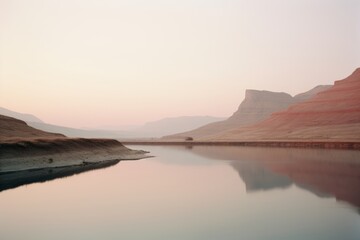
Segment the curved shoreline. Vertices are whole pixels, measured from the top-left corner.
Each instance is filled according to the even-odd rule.
[[[0,149],[1,153],[0,158],[0,173],[49,168],[65,167],[70,166],[83,166],[88,164],[97,163],[108,161],[121,160],[136,160],[149,157],[144,150],[132,150],[126,147],[118,141],[110,139],[93,139],[71,138],[60,138],[58,139],[38,139],[10,141],[4,141],[0,143]]]

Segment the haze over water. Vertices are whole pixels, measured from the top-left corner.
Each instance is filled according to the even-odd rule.
[[[41,183],[26,185],[0,192],[0,204],[1,208],[0,229],[2,239],[185,239],[189,240],[210,239],[277,239],[330,239],[356,240],[360,238],[360,225],[358,184],[359,176],[353,175],[360,166],[354,160],[359,158],[359,152],[355,151],[227,147],[172,147],[138,146],[136,148],[152,151],[153,158],[136,161],[123,161],[110,167]],[[328,159],[326,165],[322,164],[324,159]]]

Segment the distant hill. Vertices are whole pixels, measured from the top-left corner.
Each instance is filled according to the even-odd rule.
[[[14,111],[1,107],[0,108],[0,115],[2,115],[12,117],[17,119],[22,120],[26,122],[37,122],[42,123],[44,122],[35,116],[30,114],[20,113]]]
[[[304,101],[318,93],[327,89],[331,86],[327,85],[324,85],[322,86],[318,86],[306,92],[293,97],[289,94],[281,92],[275,92],[255,90],[246,90],[245,97],[238,109],[232,116],[225,120],[209,124],[198,128],[194,130],[185,132],[178,134],[167,136],[164,139],[183,139],[187,137],[191,137],[195,139],[203,138],[239,127],[251,125],[259,122],[269,117],[272,113],[284,110],[294,103]]]
[[[217,121],[224,120],[224,118],[207,116],[188,116],[169,118],[165,118],[157,121],[149,122],[140,127],[128,131],[93,129],[94,130],[72,128],[45,123],[38,118],[30,114],[18,113],[4,108],[0,108],[0,111],[4,113],[3,115],[10,116],[19,116],[15,117],[24,121],[30,126],[43,131],[61,133],[68,137],[97,138],[113,138],[117,139],[132,138],[155,138],[170,134],[173,134],[190,130],[209,123]]]
[[[24,121],[20,120],[10,117],[2,115],[0,115],[0,139],[1,141],[10,140],[22,139],[39,138],[61,138],[65,137],[61,134],[51,133],[39,130],[31,127],[27,125]]]
[[[35,128],[40,129],[46,131],[55,132],[59,132],[69,137],[101,138],[114,138],[118,139],[131,138],[155,138],[163,136],[169,134],[173,134],[195,128],[211,122],[222,120],[224,118],[220,118],[205,116],[189,116],[187,117],[168,118],[162,119],[157,121],[149,122],[142,126],[129,131],[109,130],[103,130],[99,129],[89,130],[80,129],[65,127],[44,123],[32,122],[28,122],[29,125]]]
[[[183,117],[166,118],[156,121],[146,123],[145,125],[139,128],[135,129],[133,133],[137,136],[146,137],[161,137],[166,135],[179,133],[181,132],[188,131],[213,122],[224,120],[225,118],[216,117],[208,116],[181,116]]]
[[[121,131],[101,130],[86,130],[74,128],[65,127],[46,123],[41,120],[35,116],[31,114],[20,113],[0,107],[0,114],[6,116],[15,118],[26,122],[27,125],[33,128],[47,132],[51,132],[58,133],[62,134],[68,137],[94,138],[117,138],[132,137],[130,132]]]
[[[72,128],[55,125],[45,123],[33,122],[28,122],[28,125],[37,129],[40,129],[45,131],[62,133],[68,137],[94,138],[113,138],[117,139],[127,137],[131,137],[131,133],[123,131],[100,130],[87,130]]]
[[[288,140],[295,139],[319,139],[324,140],[329,139],[338,140],[360,140],[360,67],[356,71],[344,80],[336,81],[332,87],[320,92],[307,100],[293,105],[286,110],[275,113],[265,120],[257,124],[247,127],[241,127],[207,137],[206,140],[223,140],[227,141],[242,140],[271,140],[275,139],[280,140],[284,139]]]

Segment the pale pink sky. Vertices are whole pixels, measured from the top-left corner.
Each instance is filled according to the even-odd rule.
[[[305,91],[319,84],[330,84],[335,80],[344,78],[360,65],[360,5],[358,0],[184,0],[156,0],[152,1],[138,0],[1,0],[0,5],[0,106],[16,111],[30,113],[49,123],[77,127],[133,125],[166,117],[194,115],[230,116],[243,100],[245,88],[286,92],[293,94]]]

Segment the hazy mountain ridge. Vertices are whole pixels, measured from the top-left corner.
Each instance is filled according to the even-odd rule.
[[[178,133],[186,131],[214,122],[220,121],[225,119],[225,118],[209,116],[182,116],[180,117],[166,118],[146,123],[141,127],[134,130],[134,133],[139,136],[146,137],[161,137],[166,135]]]
[[[59,133],[63,134],[68,137],[95,138],[114,138],[118,139],[129,138],[152,138],[161,137],[165,135],[174,134],[181,132],[190,130],[209,123],[217,121],[224,120],[225,118],[209,116],[186,116],[166,118],[146,123],[142,126],[125,131],[119,130],[88,129],[82,129],[67,127],[46,123],[41,120],[34,115],[18,113],[4,108],[0,108],[0,112],[3,112],[5,116],[19,116],[19,119],[25,121],[29,126],[43,131]]]
[[[66,127],[55,125],[44,123],[32,122],[28,122],[28,125],[41,130],[52,132],[59,132],[67,136],[68,137],[72,137],[93,138],[120,138],[127,137],[131,136],[131,133],[123,131],[100,130],[88,130]]]
[[[8,116],[14,118],[27,122],[33,122],[44,123],[42,120],[35,116],[31,114],[21,113],[17,112],[1,107],[0,108],[0,115]]]
[[[6,116],[0,115],[0,140],[5,140],[23,138],[40,138],[38,137],[45,138],[64,138],[63,134],[52,133],[36,129],[29,126],[24,121],[10,117]]]

